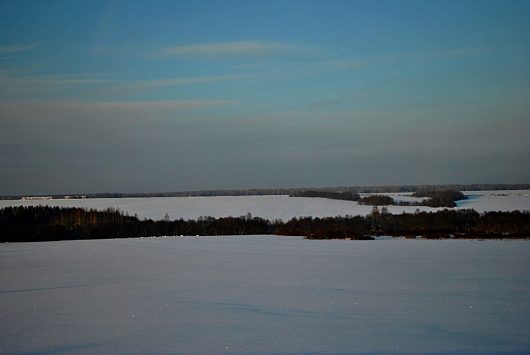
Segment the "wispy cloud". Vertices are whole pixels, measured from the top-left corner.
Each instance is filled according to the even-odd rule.
[[[330,67],[343,69],[352,70],[356,70],[364,66],[365,62],[361,61],[349,60],[332,60],[325,63],[325,66]]]
[[[359,89],[338,96],[326,98],[309,102],[305,107],[305,110],[322,112],[321,109],[325,109],[338,107],[343,106],[344,108],[348,108],[346,111],[342,110],[342,112],[351,112],[351,106],[356,103],[360,102],[369,98],[369,94],[364,90]],[[358,112],[358,107],[354,109]]]
[[[189,110],[205,108],[215,106],[219,106],[235,104],[236,100],[212,100],[198,99],[196,100],[179,100],[157,101],[134,101],[95,103],[75,103],[75,105],[80,108],[104,110],[129,110],[134,111],[141,110],[145,111],[154,110]]]
[[[30,75],[26,72],[9,69],[4,72],[0,69],[0,94],[3,99],[37,99],[65,95],[69,97],[80,95],[86,95],[98,97],[109,96],[125,98],[129,95],[134,95],[162,88],[190,85],[196,85],[255,77],[250,74],[215,76],[170,78],[147,80],[128,80],[127,78],[94,74],[78,75]]]
[[[115,82],[97,89],[100,94],[116,96],[131,95],[135,95],[148,92],[155,90],[190,85],[202,85],[234,80],[239,80],[254,77],[257,75],[225,75],[222,76],[187,77],[146,80],[133,80],[129,81],[125,80]]]
[[[454,48],[422,51],[410,52],[387,54],[380,57],[381,59],[402,60],[424,60],[441,59],[459,57],[464,57],[484,54],[493,52],[496,50],[492,48],[480,47],[473,47],[471,48]]]
[[[71,85],[92,84],[97,84],[113,82],[113,80],[99,78],[81,77],[55,76],[20,76],[16,77],[10,76],[0,76],[0,83],[2,83],[2,86],[24,85],[33,86],[38,86],[42,85],[47,86],[67,86]]]
[[[140,80],[130,83],[135,86],[152,87],[166,87],[187,85],[200,84],[204,84],[214,82],[218,82],[222,81],[243,79],[253,77],[256,75],[226,75],[224,76],[212,76],[198,77],[176,78],[163,79],[149,80]]]
[[[310,110],[315,109],[319,109],[328,107],[341,105],[352,101],[355,97],[354,95],[343,95],[345,96],[336,97],[328,99],[321,100],[310,102],[307,108]]]
[[[287,44],[268,41],[243,41],[223,42],[203,43],[199,44],[179,45],[163,49],[156,53],[156,57],[160,58],[175,57],[212,58],[235,57],[256,58],[265,57],[283,54],[308,54],[316,51],[315,49]]]
[[[40,44],[36,43],[31,43],[29,44],[19,44],[4,46],[0,46],[0,54],[12,54],[16,53],[25,52],[35,48]]]
[[[43,102],[39,101],[9,102],[0,103],[0,107],[4,109],[19,107],[35,108],[74,109],[84,109],[97,110],[101,109],[120,110],[135,110],[139,109],[146,110],[176,110],[196,109],[208,107],[234,104],[238,102],[234,100],[197,99],[196,99],[194,100],[168,100],[160,101],[156,100],[134,101],[91,102],[65,101],[57,101]]]
[[[190,85],[205,85],[234,80],[238,80],[253,77],[255,75],[226,75],[222,76],[186,77],[145,80],[146,79],[128,80],[125,78],[117,79],[113,82],[101,85],[83,86],[82,94],[97,98],[104,98],[111,97],[115,99],[126,99],[130,97],[138,98],[140,96],[163,90]]]
[[[35,72],[38,69],[43,67],[43,65],[29,65],[25,66],[10,66],[0,67],[0,77],[9,76],[13,77],[14,76],[28,75]]]
[[[6,88],[20,85],[37,86],[45,86],[49,87],[92,84],[111,84],[120,86],[163,87],[199,84],[230,80],[234,80],[251,77],[253,75],[234,75],[216,76],[194,77],[172,78],[148,80],[129,80],[99,75],[19,75],[26,74],[32,69],[21,68],[16,68],[0,69],[0,85]]]
[[[192,111],[237,104],[236,100],[208,99],[195,99],[193,100],[172,100],[158,101],[154,100],[138,101],[89,102],[67,101],[22,101],[0,102],[0,122],[16,122],[20,119],[34,119],[53,120],[57,119],[66,120],[90,120],[94,119],[105,120],[131,119],[146,120],[174,117],[175,112],[186,113]]]
[[[21,99],[39,99],[52,96],[58,92],[67,90],[70,94],[79,88],[106,85],[113,82],[112,79],[89,75],[72,75],[74,76],[63,75],[59,76],[55,75],[19,75],[27,73],[17,73],[14,71],[7,71],[5,74],[0,72],[0,100]]]

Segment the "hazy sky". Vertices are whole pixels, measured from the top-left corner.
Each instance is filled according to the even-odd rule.
[[[4,1],[0,1],[0,194],[168,191],[199,189],[435,183],[530,183],[530,1],[159,1]]]

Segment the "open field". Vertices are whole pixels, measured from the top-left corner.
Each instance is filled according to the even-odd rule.
[[[354,215],[368,215],[372,210],[372,206],[358,205],[357,202],[316,198],[277,196],[219,196],[215,197],[170,197],[99,199],[45,200],[28,201],[18,200],[0,200],[0,207],[25,205],[26,206],[45,205],[67,207],[80,207],[97,209],[101,210],[110,207],[117,208],[132,215],[136,215],[140,218],[163,219],[167,212],[171,219],[196,219],[202,216],[223,217],[232,216],[237,217],[250,213],[255,216],[271,220],[279,219],[288,220],[294,217],[307,216],[320,217]],[[530,190],[500,190],[498,191],[488,191],[464,192],[469,199],[458,202],[458,208],[473,208],[479,212],[494,211],[530,210]],[[408,206],[388,206],[388,210],[392,213],[413,212],[417,209],[424,211],[435,211],[439,208]],[[394,199],[407,201],[420,200],[411,197],[407,194],[389,193]]]
[[[0,245],[0,352],[11,353],[235,353],[449,353],[521,353],[530,351],[530,241],[456,241],[394,240],[349,242],[341,241],[309,241],[295,237],[255,236],[235,237],[185,237],[31,243],[13,243]]]

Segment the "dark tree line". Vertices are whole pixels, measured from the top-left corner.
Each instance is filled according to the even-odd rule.
[[[480,214],[473,210],[450,210],[446,209],[436,212],[428,212],[406,213],[393,215],[385,212],[384,206],[381,213],[377,208],[367,217],[357,216],[319,218],[306,217],[296,218],[277,226],[276,234],[285,235],[302,235],[310,239],[369,239],[373,236],[379,235],[412,237],[421,236],[425,238],[518,238],[530,238],[530,213],[517,211],[511,212],[489,212]]]
[[[383,195],[371,195],[361,198],[360,197],[359,203],[361,204],[375,206],[382,206],[395,205],[395,203],[394,199],[389,196]]]
[[[289,197],[315,197],[342,200],[357,201],[361,204],[375,206],[387,206],[391,205],[408,206],[448,207],[456,207],[456,201],[468,198],[460,191],[449,189],[419,189],[411,195],[414,197],[426,197],[427,199],[421,202],[395,201],[392,197],[380,194],[361,197],[356,191],[344,191],[338,192],[334,191],[314,190],[302,190],[291,192]]]
[[[427,197],[427,200],[423,201],[422,205],[432,207],[456,207],[456,201],[461,200],[468,199],[462,192],[449,189],[444,190],[420,190],[412,194],[413,197]]]
[[[357,216],[319,218],[306,217],[294,218],[289,221],[272,221],[250,216],[217,218],[205,217],[194,220],[140,220],[136,217],[126,215],[115,209],[100,211],[77,208],[66,208],[41,206],[37,207],[8,207],[0,210],[0,242],[25,242],[80,239],[95,239],[187,235],[238,235],[261,234],[295,235],[304,236],[310,239],[370,239],[374,236],[381,235],[433,238],[444,238],[450,236],[457,238],[530,238],[530,212],[489,212],[480,214],[473,210],[444,210],[430,213],[426,212],[406,213],[395,215],[387,213],[384,207],[380,212],[377,208],[367,217]]]
[[[454,190],[447,189],[445,190],[419,190],[413,193],[411,196],[416,197],[423,197],[428,198],[420,202],[398,201],[398,202],[389,196],[383,195],[371,195],[359,199],[360,204],[376,206],[386,206],[390,205],[407,206],[417,206],[440,207],[447,207],[451,208],[457,206],[456,201],[467,199],[467,198],[462,192]]]
[[[79,208],[66,208],[43,206],[36,207],[9,207],[0,210],[0,242],[20,242],[85,239],[100,239],[182,235],[272,234],[274,230],[273,223],[260,218],[250,216],[218,218],[208,217],[202,217],[196,220],[163,220],[157,221],[149,220],[140,220],[136,217],[126,215],[115,209],[108,209],[104,211],[90,210]]]
[[[310,190],[302,190],[293,192],[288,196],[293,197],[313,197],[333,199],[339,200],[358,201],[360,198],[359,194],[353,191],[336,192],[334,191]]]
[[[357,193],[388,193],[411,192],[422,190],[447,190],[447,189],[463,191],[496,190],[523,190],[530,189],[530,184],[446,184],[444,185],[392,185],[370,186],[355,186],[325,187],[311,188],[307,187],[291,188],[261,188],[238,190],[209,190],[166,192],[142,193],[124,193],[116,192],[94,193],[83,193],[59,194],[45,195],[57,199],[61,199],[67,196],[91,198],[119,198],[142,197],[175,197],[198,196],[238,196],[261,195],[296,195],[308,191],[329,192],[346,193],[344,192]],[[7,196],[0,196],[0,199],[19,199],[24,196],[19,195],[11,195]]]

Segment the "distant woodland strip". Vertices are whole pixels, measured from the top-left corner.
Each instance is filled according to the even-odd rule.
[[[449,189],[420,189],[412,194],[411,197],[425,198],[425,200],[419,201],[395,201],[392,197],[380,194],[361,197],[357,192],[339,192],[316,190],[306,190],[294,192],[289,195],[291,197],[313,197],[332,199],[353,201],[357,201],[361,204],[365,205],[380,206],[396,205],[405,206],[417,206],[440,207],[456,207],[456,201],[467,199],[467,197],[460,191]]]
[[[203,217],[196,220],[142,220],[115,209],[100,211],[89,209],[40,206],[36,207],[9,207],[0,209],[0,242],[30,242],[64,240],[121,238],[190,235],[243,235],[266,234],[304,236],[308,239],[351,239],[364,240],[379,236],[438,238],[517,239],[530,237],[530,213],[526,211],[477,213],[473,210],[452,210],[446,209],[436,212],[426,212],[406,213],[393,215],[386,212],[383,207],[380,211],[376,206],[368,216],[354,216],[319,218],[305,217],[292,219],[286,222],[278,220],[271,221],[249,215],[223,218]]]
[[[347,194],[368,193],[402,193],[422,191],[435,191],[446,190],[469,191],[500,190],[526,190],[530,189],[530,184],[445,184],[441,185],[392,185],[370,186],[352,186],[330,187],[308,188],[283,188],[265,189],[257,188],[253,189],[229,190],[205,190],[189,191],[167,192],[132,193],[109,192],[101,193],[73,194],[68,194],[36,195],[31,197],[48,197],[53,199],[74,198],[116,198],[161,197],[179,197],[202,196],[247,196],[270,195],[280,195],[301,196],[315,192],[324,193],[328,192],[341,194],[347,197]],[[6,195],[0,197],[0,199],[20,199],[26,197],[25,195]]]
[[[425,200],[416,202],[408,201],[399,201],[397,202],[389,196],[383,195],[372,195],[359,199],[360,204],[376,206],[386,206],[390,205],[409,206],[447,207],[457,207],[456,201],[468,199],[461,191],[446,189],[443,190],[420,190],[414,193],[410,196],[420,198],[425,198]]]

